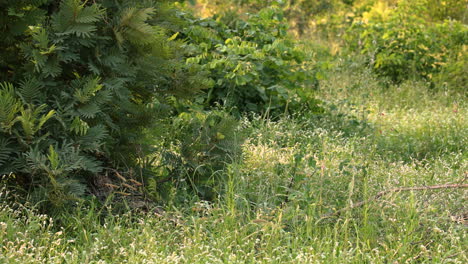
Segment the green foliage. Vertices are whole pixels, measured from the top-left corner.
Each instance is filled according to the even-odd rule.
[[[256,14],[249,15],[246,20],[235,18],[226,18],[215,21],[210,19],[194,20],[191,25],[183,32],[188,41],[187,45],[192,57],[186,60],[188,64],[200,67],[204,71],[209,72],[209,76],[215,81],[204,100],[205,105],[221,104],[229,109],[234,107],[236,111],[266,112],[268,110],[272,110],[278,113],[284,111],[288,108],[298,107],[302,104],[306,105],[310,97],[310,90],[316,80],[312,76],[312,63],[307,61],[306,55],[287,34],[287,26],[279,9],[273,7],[264,9]]]
[[[403,1],[397,8],[387,10],[376,8],[364,15],[364,19],[356,20],[354,24],[350,29],[350,33],[361,32],[359,38],[351,38],[353,43],[360,43],[361,52],[368,56],[370,65],[374,68],[376,73],[397,82],[416,77],[425,79],[432,82],[434,75],[440,73],[447,63],[452,63],[462,58],[461,54],[468,40],[468,28],[460,22],[456,21],[431,22],[424,18],[427,6]]]
[[[163,0],[131,1],[110,0],[96,1],[72,0],[8,0],[0,2],[0,27],[4,33],[0,43],[0,175],[8,175],[37,201],[44,199],[57,206],[61,206],[82,196],[90,182],[103,178],[108,168],[129,168],[128,177],[134,177],[132,170],[138,166],[143,183],[156,190],[162,181],[173,183],[175,178],[192,180],[191,187],[204,197],[213,196],[206,191],[216,184],[213,176],[240,153],[239,140],[236,135],[238,122],[223,111],[212,110],[219,106],[238,116],[247,113],[260,113],[267,117],[304,109],[315,111],[320,107],[312,95],[324,72],[332,67],[328,60],[337,51],[324,45],[298,43],[288,32],[294,31],[302,35],[313,24],[338,36],[348,27],[346,40],[350,49],[363,52],[376,73],[399,83],[413,77],[421,77],[435,84],[462,89],[466,86],[466,52],[467,30],[459,1],[420,0],[416,1],[339,1],[289,1],[228,0],[209,3],[209,9],[220,12],[212,18],[198,19],[185,12],[183,4]],[[150,134],[158,128],[165,138]],[[441,3],[438,10],[433,3]]]
[[[185,198],[192,199],[198,196],[203,199],[211,200],[215,199],[215,193],[220,191],[220,187],[226,176],[224,172],[227,166],[240,158],[241,148],[244,138],[239,121],[224,110],[211,109],[208,111],[192,109],[181,113],[165,124],[154,128],[149,131],[155,140],[154,144],[157,150],[147,158],[141,159],[142,167],[151,171],[142,171],[143,180],[149,192],[157,197],[163,196],[167,199],[181,200]],[[175,186],[178,186],[176,198],[173,195]]]
[[[468,2],[465,0],[418,0],[406,1],[408,0],[399,2],[400,6],[408,11],[418,15],[426,20],[436,22],[442,22],[447,19],[460,21],[466,25],[468,21],[467,12],[467,6]]]
[[[176,199],[181,202],[142,211],[133,210],[117,215],[111,213],[117,205],[111,200],[103,207],[92,202],[82,202],[69,212],[61,212],[60,218],[48,216],[28,207],[9,202],[14,194],[0,187],[0,263],[266,263],[308,264],[313,263],[467,263],[465,206],[468,197],[466,189],[450,189],[392,192],[375,199],[379,192],[397,187],[422,186],[463,182],[468,169],[467,148],[468,125],[466,121],[467,101],[462,98],[428,90],[425,82],[408,82],[390,89],[380,86],[376,76],[365,67],[353,68],[342,62],[322,85],[316,96],[329,103],[331,110],[322,116],[304,112],[295,118],[288,117],[273,121],[260,117],[242,121],[240,130],[246,132],[242,158],[226,166],[219,174],[226,174],[214,201],[205,202],[191,193],[184,197],[180,195],[190,177],[179,180]],[[161,133],[177,134],[180,127],[189,127],[193,121],[193,135],[217,134],[200,132],[197,128],[212,128],[206,121],[225,117],[222,113],[190,112],[177,118],[182,124],[170,130],[162,129]],[[356,205],[362,201],[368,202],[329,218],[322,216]],[[176,185],[172,184],[167,195],[173,194]],[[454,102],[458,102],[458,114],[454,112]]]
[[[317,0],[313,1],[307,0],[228,0],[217,0],[213,1],[205,0],[199,0],[195,2],[199,2],[203,4],[204,9],[208,9],[209,13],[223,14],[228,17],[230,13],[255,13],[265,8],[273,6],[280,8],[284,13],[284,15],[292,30],[300,36],[302,36],[309,28],[311,20],[321,15],[325,14],[342,6],[350,4],[355,0]],[[206,12],[208,10],[202,10]]]
[[[20,101],[16,98],[14,90],[13,85],[6,83],[0,83],[0,124],[1,132],[6,131],[10,131],[16,120],[16,115],[21,111],[21,105]]]
[[[466,85],[468,82],[468,75],[466,74],[468,71],[468,55],[467,46],[465,45],[458,54],[451,54],[447,61],[441,65],[439,72],[434,75],[433,80],[439,86],[451,88],[457,91],[463,92],[465,90],[466,92]]]
[[[48,10],[40,7],[42,6],[51,5],[52,0],[5,0],[0,2],[0,30],[2,33],[2,37],[0,40],[0,80],[17,78],[21,67],[19,62],[24,63],[23,58],[19,57],[20,48],[18,44],[26,38],[25,33],[30,25],[34,25],[42,21]]]
[[[92,179],[101,177],[105,167],[134,166],[137,162],[131,154],[139,147],[134,142],[142,137],[144,128],[154,124],[156,119],[163,117],[162,107],[167,96],[183,90],[186,96],[204,87],[204,78],[189,71],[181,54],[182,44],[170,39],[171,29],[164,23],[165,17],[175,17],[173,5],[158,1],[83,1],[79,0],[37,1],[12,1],[2,2],[0,26],[7,33],[0,42],[1,78],[5,82],[0,85],[0,175],[15,175],[16,182],[26,189],[30,189],[35,201],[46,200],[59,207],[83,195],[86,187]],[[173,81],[183,77],[192,79],[190,85]],[[172,27],[176,27],[177,20],[173,20]]]
[[[0,88],[0,175],[12,175],[17,184],[28,190],[35,201],[45,200],[56,206],[62,206],[83,195],[87,186],[106,175],[107,168],[139,168],[144,183],[159,188],[157,182],[167,176],[172,176],[172,167],[193,176],[195,189],[201,194],[200,188],[215,185],[211,175],[239,153],[239,142],[234,139],[237,123],[231,116],[220,112],[205,113],[214,106],[222,105],[233,113],[273,111],[277,114],[308,106],[317,107],[310,88],[317,83],[313,75],[312,64],[287,33],[288,28],[280,10],[274,7],[265,9],[246,18],[198,19],[181,11],[182,6],[171,1],[121,1],[115,0],[93,1],[75,0],[45,1],[10,1],[0,4],[6,11],[0,11],[7,19],[0,19],[0,26],[7,34],[1,43],[2,84]],[[169,149],[162,150],[163,156],[181,157],[175,166],[169,166],[163,157],[159,162],[169,167],[162,170],[154,158],[159,153],[147,154],[155,150],[155,136],[150,134],[162,119],[168,119],[163,122],[181,130],[167,137],[181,142],[177,150]]]
[[[199,112],[181,114],[175,121],[176,129],[180,131],[179,137],[181,142],[180,149],[181,156],[188,171],[186,172],[196,191],[205,199],[214,199],[211,188],[220,184],[216,173],[223,170],[227,164],[239,158],[241,151],[242,136],[239,132],[239,124],[237,120],[222,111],[212,111],[207,113]]]
[[[176,129],[181,131],[183,141],[181,141],[181,153],[185,160],[194,168],[208,164],[212,164],[215,169],[220,169],[229,159],[233,159],[239,154],[240,150],[239,142],[242,142],[238,130],[238,121],[223,111],[211,111],[206,113],[200,112],[186,113],[182,113],[174,122]]]

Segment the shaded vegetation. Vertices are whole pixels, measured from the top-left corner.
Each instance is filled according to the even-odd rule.
[[[0,263],[441,263],[466,263],[467,192],[466,188],[391,192],[375,200],[370,199],[382,191],[408,187],[466,183],[468,133],[466,88],[466,1],[419,0],[287,1],[228,0],[206,1],[134,1],[28,0],[1,2],[0,27],[6,35],[0,41]]]

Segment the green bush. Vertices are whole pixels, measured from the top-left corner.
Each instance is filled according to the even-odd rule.
[[[448,88],[454,91],[459,91],[466,94],[466,89],[468,81],[468,74],[467,76],[468,68],[468,53],[466,44],[460,52],[455,54],[451,53],[450,56],[445,63],[441,64],[440,69],[433,77],[434,83],[439,86]]]
[[[310,95],[312,86],[316,84],[316,80],[313,76],[313,65],[306,61],[306,55],[287,34],[287,26],[279,9],[273,7],[264,9],[256,14],[249,15],[245,21],[237,17],[214,20],[210,19],[196,19],[183,33],[192,57],[187,60],[188,65],[200,66],[203,71],[209,72],[209,76],[214,80],[214,84],[209,90],[205,100],[205,105],[214,105],[219,104],[238,112],[255,112],[259,113],[270,111],[282,112],[289,108],[315,103]]]
[[[238,158],[242,137],[238,132],[238,121],[229,114],[239,117],[246,114],[259,113],[272,113],[276,115],[286,111],[308,108],[318,109],[318,101],[313,98],[313,88],[317,83],[313,62],[305,62],[308,55],[287,33],[287,27],[278,8],[268,8],[254,15],[249,15],[245,20],[237,16],[202,19],[195,18],[189,13],[179,13],[180,19],[186,23],[184,29],[170,37],[183,45],[181,51],[186,59],[187,67],[202,76],[209,77],[211,81],[204,81],[210,88],[195,96],[179,100],[175,99],[170,102],[178,116],[148,131],[152,136],[158,149],[148,158],[157,166],[142,166],[148,168],[148,173],[144,175],[143,180],[149,192],[157,197],[164,193],[173,193],[174,186],[178,186],[179,197],[184,197],[183,188],[191,191],[185,194],[196,194],[205,199],[212,199],[224,173],[219,173],[228,163]]]
[[[196,111],[194,112],[181,114],[175,121],[175,127],[178,131],[179,144],[181,157],[185,168],[185,173],[191,188],[200,196],[205,199],[213,199],[216,191],[220,190],[217,188],[221,182],[224,173],[220,173],[227,165],[238,159],[241,152],[241,146],[243,138],[239,130],[239,122],[234,118],[223,111],[215,110],[207,112]]]
[[[299,36],[304,35],[309,30],[310,22],[317,17],[336,10],[348,5],[353,4],[354,0],[317,0],[313,1],[307,0],[213,0],[195,0],[191,2],[199,2],[203,4],[204,11],[210,13],[224,14],[224,15],[232,13],[257,13],[262,9],[274,6],[280,8],[284,13],[285,18],[289,25],[291,30]]]
[[[0,52],[3,82],[0,87],[0,175],[10,175],[10,180],[31,191],[30,195],[38,200],[47,200],[57,207],[84,195],[88,184],[96,178],[105,177],[104,169],[108,167],[131,166],[137,162],[133,154],[139,151],[143,128],[154,125],[156,119],[163,117],[162,106],[166,95],[181,94],[188,95],[205,85],[203,78],[192,71],[179,51],[183,49],[179,43],[170,39],[172,28],[176,26],[175,10],[164,1],[86,1],[78,0],[46,1],[2,1],[0,26],[7,33],[2,39]]]
[[[356,48],[361,48],[361,52],[368,56],[368,62],[379,76],[389,77],[392,81],[399,82],[412,78],[422,78],[432,82],[435,75],[442,71],[443,65],[449,63],[450,58],[459,57],[458,54],[462,51],[468,40],[468,30],[467,26],[457,21],[430,22],[425,18],[426,6],[405,5],[404,1],[397,7],[386,11],[380,16],[375,15],[376,11],[365,19],[356,21],[349,31],[349,36],[356,36],[355,32],[360,32],[358,39],[350,37],[352,43],[360,43]]]
[[[85,196],[95,184],[107,184],[120,177],[115,171],[124,168],[128,173],[123,177],[136,177],[135,168],[139,171],[138,179],[150,189],[162,181],[173,182],[173,168],[180,167],[179,174],[191,174],[198,194],[204,186],[213,186],[211,175],[237,154],[238,146],[233,143],[237,122],[227,114],[212,110],[214,106],[221,104],[239,114],[246,111],[265,112],[272,109],[278,113],[307,105],[316,107],[308,81],[313,66],[304,62],[306,56],[289,36],[281,12],[275,8],[265,9],[245,20],[196,19],[171,1],[139,1],[25,0],[2,2],[0,26],[7,33],[1,41],[0,132],[0,175],[27,190],[34,201],[48,201],[42,205],[62,206]],[[158,139],[168,142],[174,140],[181,143],[175,147],[157,151]],[[177,165],[155,158],[158,154],[175,157]],[[166,139],[150,134],[161,127]]]

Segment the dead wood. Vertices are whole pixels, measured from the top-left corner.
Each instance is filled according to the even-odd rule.
[[[366,200],[355,203],[348,207],[338,210],[334,212],[323,215],[317,222],[332,217],[337,216],[349,210],[359,207],[376,200],[388,194],[393,193],[397,193],[409,191],[435,190],[442,189],[464,189],[468,188],[468,184],[458,183],[460,184],[447,184],[439,185],[425,186],[403,187],[394,188],[389,190],[382,191],[378,193],[374,196]]]

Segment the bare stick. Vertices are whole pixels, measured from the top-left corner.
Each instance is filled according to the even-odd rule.
[[[355,208],[360,207],[367,203],[374,201],[390,193],[397,193],[407,191],[433,190],[442,189],[463,189],[468,188],[468,184],[446,184],[442,185],[425,186],[405,187],[401,187],[379,192],[374,196],[365,201],[361,201],[350,206],[331,213],[326,214],[321,217],[317,222],[335,216],[339,215],[344,212]]]

